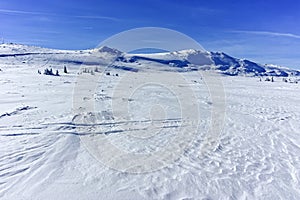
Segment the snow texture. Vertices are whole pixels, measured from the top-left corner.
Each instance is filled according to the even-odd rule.
[[[177,52],[153,54],[127,54],[108,47],[78,51],[54,50],[14,44],[2,44],[0,50],[0,199],[173,199],[300,199],[300,105],[300,83],[295,85],[299,71],[268,65],[262,65],[246,60],[233,58],[223,53],[203,52],[187,50]],[[211,98],[204,77],[199,76],[199,70],[209,70],[217,73],[223,84],[226,97],[226,114],[223,127],[214,148],[202,153],[205,131],[198,132],[188,147],[180,155],[178,159],[159,170],[146,173],[134,173],[114,169],[102,163],[88,150],[86,142],[92,142],[105,136],[117,147],[137,153],[156,151],[165,146],[184,122],[178,112],[177,104],[170,91],[156,85],[149,85],[137,91],[129,98],[123,98],[113,93],[120,80],[141,80],[145,77],[159,73],[166,76],[172,73],[183,74],[188,85],[173,85],[179,88],[189,87],[195,92],[200,109],[199,130],[206,130],[211,121],[211,109],[215,103]],[[74,94],[77,92],[84,96],[83,102],[95,101],[98,112],[91,112],[87,109],[75,114],[74,102]],[[114,98],[127,103],[131,111],[131,119],[120,119],[113,114],[122,110],[113,110],[110,103]],[[88,83],[96,82],[98,87],[91,91],[86,91],[84,87],[75,89],[79,76]],[[146,140],[126,138],[134,138],[135,134],[146,134],[150,132],[146,127],[159,128],[163,132],[152,137],[145,136]],[[48,76],[37,73],[47,68],[59,70],[60,76]],[[165,113],[160,106],[148,108],[155,103],[156,99],[165,107]],[[274,76],[274,82],[258,79],[264,76]],[[149,116],[154,118],[155,126],[150,126]],[[286,77],[295,81],[286,82],[281,79]],[[131,161],[116,164],[127,166]],[[62,73],[65,65],[69,73]],[[190,102],[191,98],[187,96],[185,101]],[[126,75],[133,79],[123,79]],[[159,120],[162,115],[165,120]]]

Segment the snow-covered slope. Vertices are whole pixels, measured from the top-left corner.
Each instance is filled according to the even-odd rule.
[[[216,53],[211,53],[211,57],[214,62],[214,64],[218,70],[222,73],[229,75],[236,75],[269,76],[278,76],[282,77],[293,76],[298,76],[300,75],[300,71],[296,70],[294,70],[273,65],[263,65],[244,59],[237,59],[230,56],[224,53],[220,53],[218,52]]]
[[[84,61],[87,64],[97,64],[99,59],[97,57],[99,56],[106,59],[115,59],[116,67],[127,69],[127,67],[131,68],[134,66],[139,69],[138,64],[144,62],[156,63],[163,65],[165,70],[171,70],[171,67],[180,68],[182,69],[173,69],[175,70],[183,71],[190,70],[214,70],[222,74],[233,76],[237,75],[250,76],[276,76],[281,77],[296,76],[300,76],[300,71],[277,66],[276,65],[268,64],[262,65],[248,60],[235,58],[221,52],[212,52],[200,51],[191,49],[174,52],[166,53],[142,54],[126,54],[116,49],[112,49],[108,47],[101,47],[89,50],[78,50],[74,51],[68,50],[55,50],[38,47],[15,44],[2,44],[0,47],[0,57],[12,57],[20,60],[24,59],[24,63],[33,56],[37,57],[41,57],[45,56],[47,60],[77,64],[81,65]]]
[[[200,52],[189,50],[170,53],[137,55],[126,54],[107,47],[81,51],[70,51],[52,50],[26,46],[2,45],[0,49],[0,134],[0,200],[19,199],[31,200],[50,199],[120,199],[124,200],[149,199],[300,199],[300,138],[299,134],[300,126],[300,84],[289,84],[274,76],[274,82],[259,81],[258,77],[225,76],[213,73],[211,82],[202,70],[209,69],[222,73],[236,71],[240,74],[252,74],[251,68],[257,70],[269,68],[229,57],[221,53]],[[131,169],[141,170],[132,157],[122,162],[112,162],[126,156],[117,157],[118,152],[112,147],[117,147],[125,152],[133,152],[136,156],[153,152],[161,152],[156,160],[167,161],[169,157],[164,157],[161,150],[170,146],[175,139],[170,157],[179,152],[179,157],[170,163],[159,162],[161,168],[145,173],[132,173]],[[208,128],[212,124],[213,108],[220,106],[223,99],[226,104],[222,108],[226,111],[222,130],[215,140],[205,138]],[[190,137],[191,130],[196,131],[189,144],[180,152],[181,140],[175,140],[177,134],[186,129],[186,138]],[[59,71],[60,76],[51,76],[40,74],[46,67]],[[195,106],[199,106],[198,121],[180,114],[182,107],[188,116],[196,111]],[[208,85],[216,86],[217,79],[224,87],[211,87],[217,90],[217,94],[224,92],[224,96],[214,96],[215,91],[209,90]],[[121,109],[121,105],[128,109],[129,116],[123,117],[126,110]],[[227,63],[230,67],[225,70],[217,69]],[[194,93],[194,98],[186,92],[190,90]],[[62,72],[65,65],[69,73]],[[216,121],[216,126],[220,125],[222,121]],[[99,150],[99,156],[92,151]],[[92,144],[100,144],[91,149]],[[105,141],[114,145],[108,146]],[[282,69],[288,73],[288,69]]]
[[[250,76],[276,76],[281,77],[296,76],[300,76],[300,70],[294,70],[273,65],[263,65],[244,59],[238,59],[221,52],[206,52],[194,50],[183,50],[181,51],[168,53],[148,54],[128,55],[125,61],[128,62],[136,62],[140,60],[148,60],[165,64],[175,67],[197,70],[215,70],[221,73],[221,74],[233,76],[237,75]]]

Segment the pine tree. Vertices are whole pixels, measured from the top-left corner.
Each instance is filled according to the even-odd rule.
[[[66,66],[64,66],[64,73],[68,73]]]
[[[49,75],[49,71],[47,67],[44,71],[44,75]]]

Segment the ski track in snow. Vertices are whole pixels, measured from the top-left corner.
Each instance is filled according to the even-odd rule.
[[[190,148],[184,152],[180,159],[164,169],[150,173],[134,174],[116,171],[102,164],[91,155],[80,141],[80,136],[92,137],[98,134],[105,134],[109,137],[115,139],[130,132],[122,125],[133,126],[137,121],[118,121],[110,119],[105,122],[92,126],[88,123],[83,124],[77,123],[72,111],[72,90],[76,80],[76,68],[70,69],[70,73],[59,77],[47,76],[37,74],[33,59],[30,64],[22,63],[7,65],[10,61],[2,58],[0,77],[1,108],[0,113],[0,199],[187,199],[300,199],[300,128],[299,85],[280,82],[258,82],[258,78],[236,77],[222,77],[226,95],[226,115],[224,127],[218,142],[217,148],[204,154],[200,152],[203,142],[202,134],[195,138]],[[211,104],[209,96],[204,90],[205,86],[203,80],[197,80],[197,83],[190,83],[200,86],[199,93],[199,101],[203,107],[203,115],[208,117]],[[112,85],[101,85],[104,92],[96,93],[95,98],[103,106],[104,115],[109,118],[109,109],[104,109],[111,97],[109,90]],[[159,127],[163,127],[167,130],[176,130],[176,123],[181,122],[180,117],[159,122]],[[118,77],[109,76],[109,82],[113,84]],[[207,122],[205,118],[202,122],[204,129]],[[188,72],[190,77],[194,78],[194,72]]]

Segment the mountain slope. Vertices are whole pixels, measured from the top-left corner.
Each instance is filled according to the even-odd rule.
[[[38,47],[15,44],[2,44],[0,47],[0,58],[3,57],[21,58],[25,62],[26,62],[23,58],[27,56],[36,57],[45,57],[45,59],[50,59],[54,62],[79,65],[83,64],[92,65],[103,64],[103,60],[109,60],[114,63],[114,67],[120,69],[136,69],[132,71],[137,71],[145,65],[149,66],[150,63],[159,65],[161,70],[175,70],[179,71],[202,70],[214,70],[222,74],[233,76],[239,75],[246,76],[276,76],[281,77],[296,76],[300,76],[300,71],[281,67],[274,65],[262,65],[249,60],[234,58],[222,52],[209,52],[190,49],[173,52],[146,54],[129,54],[105,46],[93,49],[85,50],[57,50]]]

